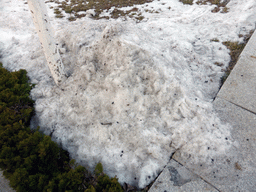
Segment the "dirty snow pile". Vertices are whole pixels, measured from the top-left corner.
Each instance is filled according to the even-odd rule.
[[[213,5],[184,5],[177,0],[165,0],[155,1],[146,5],[137,6],[142,12],[145,19],[138,23],[130,19],[124,21],[121,17],[117,20],[93,20],[89,18],[83,18],[74,22],[69,22],[63,19],[56,19],[50,9],[51,22],[56,31],[66,72],[70,76],[61,86],[57,87],[51,77],[26,3],[20,0],[2,0],[0,7],[0,60],[6,68],[12,71],[24,68],[28,71],[32,83],[37,84],[30,94],[35,101],[36,115],[31,123],[32,127],[39,125],[44,133],[49,134],[68,151],[80,163],[92,170],[97,162],[102,162],[105,172],[112,177],[116,175],[121,183],[125,182],[143,188],[155,178],[176,150],[181,150],[183,155],[190,156],[192,162],[209,161],[213,156],[224,154],[232,144],[229,125],[219,120],[212,107],[212,102],[218,91],[220,78],[230,59],[228,50],[221,42],[226,41],[242,41],[238,34],[244,35],[255,28],[256,18],[256,5],[254,0],[229,0],[229,13],[212,13]],[[148,6],[160,13],[149,13],[143,10]],[[219,42],[210,41],[216,37]],[[217,62],[224,65],[213,64]]]

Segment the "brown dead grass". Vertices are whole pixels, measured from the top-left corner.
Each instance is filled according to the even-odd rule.
[[[230,51],[230,55],[231,59],[228,66],[225,71],[225,75],[222,77],[221,82],[221,87],[233,69],[237,62],[241,53],[252,35],[254,31],[255,30],[251,30],[249,33],[249,34],[242,36],[244,35],[239,35],[239,37],[243,37],[243,43],[234,42],[228,41],[222,42],[222,44],[226,46]]]
[[[221,11],[221,13],[227,13],[229,9],[225,6],[229,3],[230,0],[223,0],[225,1],[217,0],[199,0],[195,2],[197,3],[196,4],[200,5],[204,5],[209,4],[216,5],[216,6],[212,11],[213,13],[217,13],[217,12]],[[184,4],[188,4],[191,5],[194,3],[194,0],[178,0]]]
[[[216,6],[212,11],[213,13],[217,13],[217,12],[221,11],[221,13],[227,13],[229,9],[229,8],[226,7],[226,6],[229,2],[231,0],[223,0],[225,1],[217,0],[200,0],[196,2],[196,3],[200,5],[204,5],[209,3],[213,5],[217,5]]]
[[[193,4],[193,0],[178,0],[184,4],[187,4],[192,5]]]
[[[55,12],[56,17],[60,17],[60,15],[64,12],[70,14],[70,20],[72,21],[78,18],[80,18],[86,16],[85,14],[81,14],[78,12],[85,11],[86,11],[90,9],[94,9],[96,13],[96,15],[92,17],[95,19],[110,18],[108,17],[100,17],[100,15],[104,10],[110,12],[111,18],[115,18],[124,17],[126,16],[133,17],[138,20],[142,20],[143,18],[141,14],[137,8],[133,7],[135,5],[143,4],[148,3],[154,1],[152,0],[66,0],[62,2],[59,2],[59,0],[50,0],[47,2],[53,2],[57,4],[58,4],[58,12]],[[131,9],[126,11],[121,10],[120,8],[125,7],[129,7],[130,5]],[[109,11],[112,7],[116,7],[113,11]]]

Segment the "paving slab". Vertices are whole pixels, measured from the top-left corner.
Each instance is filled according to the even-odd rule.
[[[172,159],[170,161],[164,169],[163,171],[154,183],[150,189],[149,192],[198,192],[219,192],[215,188],[203,180],[198,176],[190,171],[182,165],[176,161]]]
[[[219,156],[215,157],[211,160],[211,164],[203,162],[195,164],[191,163],[189,159],[182,157],[180,151],[176,152],[173,157],[176,161],[182,164],[187,168],[195,173],[222,192],[239,192],[241,191],[256,192],[256,115],[221,98],[217,97],[214,103],[214,107],[220,118],[223,122],[230,123],[232,126],[231,135],[234,141],[236,141],[237,145],[233,145],[228,152],[224,155]]]
[[[255,30],[250,39],[246,45],[246,46],[241,54],[244,55],[248,55],[249,57],[254,56],[256,56],[256,30]]]
[[[9,180],[6,179],[3,175],[3,171],[0,170],[0,192],[14,192],[16,191],[12,189],[9,185]]]
[[[224,99],[242,107],[255,113],[256,113],[256,99],[254,99],[256,95],[256,86],[254,86],[256,81],[256,31],[255,31],[246,46],[241,54],[239,59],[232,72],[227,79],[218,94],[218,96]]]

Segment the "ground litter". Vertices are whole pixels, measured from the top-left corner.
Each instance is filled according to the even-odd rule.
[[[117,176],[121,183],[125,182],[142,188],[149,184],[159,173],[176,150],[181,150],[184,155],[191,157],[191,161],[198,162],[205,161],[210,163],[213,156],[224,154],[234,142],[230,135],[230,126],[224,122],[220,122],[212,107],[212,102],[218,91],[223,71],[228,65],[230,59],[228,49],[220,42],[227,41],[243,41],[239,34],[244,35],[255,28],[256,18],[256,4],[254,0],[230,0],[228,13],[212,13],[213,5],[184,5],[177,0],[162,0],[136,6],[145,18],[140,22],[127,18],[120,18],[116,20],[96,20],[86,17],[70,23],[66,18],[60,19],[55,18],[52,9],[48,9],[61,51],[64,65],[69,78],[59,87],[55,85],[46,64],[27,4],[21,0],[2,0],[0,7],[0,60],[6,68],[12,71],[23,68],[27,70],[32,83],[37,84],[31,93],[31,97],[36,101],[35,106],[36,114],[31,124],[32,128],[39,125],[44,133],[48,134],[70,152],[71,156],[78,162],[92,170],[97,163],[101,162],[106,173],[111,176]],[[151,13],[144,11],[150,7],[159,13]],[[217,38],[219,42],[211,40]]]

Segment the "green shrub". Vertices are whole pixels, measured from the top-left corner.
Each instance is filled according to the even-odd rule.
[[[34,103],[29,97],[30,90],[34,86],[30,84],[25,70],[21,70],[16,72],[9,72],[3,68],[0,62],[0,150],[0,168],[4,170],[4,174],[10,181],[10,185],[18,192],[66,192],[85,192],[83,191],[92,192],[115,192],[124,191],[116,178],[110,178],[103,172],[103,168],[101,164],[96,165],[95,174],[89,173],[85,167],[76,164],[74,160],[70,160],[68,152],[59,147],[56,143],[51,140],[50,136],[46,136],[39,132],[39,128],[36,130],[31,130],[28,126],[34,111],[33,105]]]

